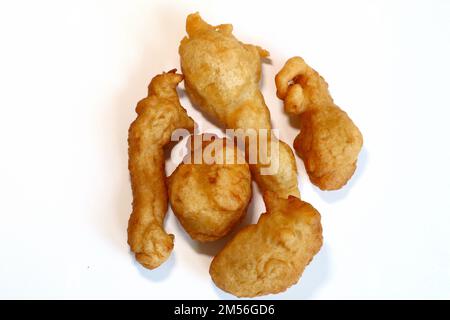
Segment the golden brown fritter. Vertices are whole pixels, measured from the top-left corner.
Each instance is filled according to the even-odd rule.
[[[149,86],[148,97],[140,101],[136,107],[137,117],[130,127],[129,132],[129,167],[133,196],[133,210],[129,219],[128,232],[128,242],[137,259],[145,268],[154,269],[164,262],[169,256],[173,248],[173,236],[166,233],[163,228],[163,221],[168,208],[168,202],[165,171],[165,161],[163,147],[170,142],[172,132],[178,128],[184,128],[192,131],[194,127],[194,122],[187,114],[185,109],[180,105],[176,89],[177,84],[183,79],[182,75],[178,74],[174,70],[163,74],[154,77]]]
[[[220,151],[224,155],[213,162],[203,161],[199,164],[193,163],[194,157],[193,153],[197,149],[191,148],[190,163],[181,163],[169,178],[169,198],[173,211],[186,231],[193,239],[203,242],[216,240],[228,234],[235,225],[242,219],[246,212],[248,204],[251,198],[251,173],[243,155],[239,156],[237,147],[227,146],[226,139],[217,139],[209,143],[204,143],[197,151],[206,153],[210,150],[209,154],[215,155],[215,151]],[[238,163],[237,158],[243,159]],[[201,156],[199,160],[205,160]]]
[[[232,35],[232,25],[228,24],[216,26],[208,25],[198,13],[187,16],[186,27],[188,35],[181,42],[179,49],[182,70],[185,77],[185,88],[192,102],[198,106],[208,115],[218,121],[221,126],[232,129],[245,129],[249,133],[259,129],[271,130],[270,114],[259,88],[259,83],[261,71],[261,58],[268,56],[268,52],[257,46],[242,43]],[[289,146],[280,141],[279,148],[279,158],[269,157],[270,164],[265,165],[260,158],[257,163],[250,163],[250,167],[255,178],[261,189],[275,192],[279,195],[286,198],[290,195],[299,196],[296,165],[294,156]],[[271,165],[273,161],[279,161],[279,165],[274,174],[264,174],[264,169]]]
[[[363,144],[362,134],[346,113],[334,104],[333,100],[328,90],[328,86],[324,79],[313,69],[306,64],[302,58],[295,57],[288,60],[276,77],[277,96],[284,101],[284,107],[287,113],[300,116],[300,132],[294,142],[294,148],[303,160],[311,181],[322,190],[336,190],[344,186],[354,173],[358,156]]]
[[[218,287],[238,297],[254,297],[284,291],[298,281],[305,268],[320,249],[322,244],[322,229],[320,221],[320,214],[309,204],[291,195],[288,199],[278,198],[274,193],[266,192],[264,198],[266,205],[267,213],[261,215],[257,224],[248,226],[241,230],[237,234],[213,260],[210,267],[210,274],[213,280]]]

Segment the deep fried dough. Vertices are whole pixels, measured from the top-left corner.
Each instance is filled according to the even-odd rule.
[[[362,147],[363,139],[359,130],[346,113],[334,104],[333,100],[328,90],[328,86],[324,79],[313,69],[306,64],[302,58],[295,57],[288,60],[276,77],[277,96],[284,101],[284,107],[287,113],[300,116],[300,132],[294,142],[294,147],[304,162],[311,181],[322,190],[334,190],[339,189],[346,184],[355,171],[358,155]]]
[[[194,163],[194,153],[196,149],[192,148],[188,163],[181,163],[169,178],[169,198],[173,211],[186,231],[193,239],[203,242],[216,240],[226,235],[244,216],[251,197],[251,177],[249,168],[245,161],[244,156],[239,156],[237,147],[227,146],[226,139],[215,139],[215,141],[202,143],[196,152],[207,152],[206,146],[214,154],[215,150],[222,152],[222,156],[212,163],[205,161],[204,157],[200,157],[201,163]],[[238,158],[242,159],[242,162],[237,162]]]
[[[283,199],[267,191],[263,197],[266,204],[267,213],[261,215],[257,224],[248,226],[240,231],[213,260],[210,267],[210,274],[213,280],[218,287],[238,297],[251,297],[282,292],[297,282],[305,268],[320,249],[322,244],[322,229],[320,221],[320,214],[309,204],[291,196],[287,199]]]
[[[149,86],[148,97],[140,101],[136,107],[137,117],[130,127],[129,132],[129,167],[133,196],[133,210],[129,219],[128,232],[128,242],[138,261],[146,268],[153,269],[162,264],[169,256],[173,248],[173,236],[166,233],[163,228],[163,221],[168,208],[168,202],[165,171],[165,161],[163,147],[170,142],[172,132],[178,128],[184,128],[192,131],[194,127],[194,122],[187,114],[185,109],[180,105],[176,89],[177,84],[183,79],[182,75],[177,74],[173,71],[154,77]]]
[[[232,35],[232,25],[228,24],[216,26],[212,26],[203,21],[197,12],[187,17],[186,28],[189,37],[185,37],[181,42],[179,49],[182,70],[185,77],[185,87],[191,101],[226,128],[243,129],[271,129],[270,120],[270,114],[259,88],[259,83],[261,71],[261,58],[268,56],[268,52],[256,46],[242,43]],[[280,141],[279,148],[279,168],[275,174],[265,175],[263,170],[271,164],[266,165],[259,159],[257,164],[250,163],[250,167],[257,182],[262,190],[274,191],[279,195],[286,198],[290,195],[299,196],[296,164],[294,156],[289,146]],[[274,161],[270,157],[268,161]]]

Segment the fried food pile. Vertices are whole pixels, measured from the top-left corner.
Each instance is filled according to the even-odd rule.
[[[172,174],[169,179],[169,198],[173,211],[186,231],[192,239],[204,242],[213,241],[221,238],[230,232],[233,227],[244,217],[251,197],[251,177],[249,167],[236,145],[229,147],[225,138],[217,139],[207,142],[200,140],[201,164],[194,163],[195,146],[191,148],[191,153],[187,156],[189,159],[181,163]],[[223,154],[217,155],[213,153],[217,150]],[[207,156],[217,161],[209,162]]]
[[[311,205],[300,198],[295,157],[292,149],[273,134],[269,111],[259,87],[262,59],[270,54],[258,46],[243,43],[233,36],[231,24],[211,26],[196,13],[188,16],[186,22],[187,37],[181,40],[179,51],[183,75],[171,71],[156,76],[150,83],[148,97],[139,102],[136,108],[138,116],[129,129],[129,166],[133,196],[133,208],[128,225],[128,243],[138,262],[148,269],[154,269],[167,260],[173,248],[174,236],[165,232],[163,224],[170,200],[172,209],[182,226],[192,239],[202,242],[214,241],[228,235],[245,215],[252,196],[251,179],[255,180],[264,198],[267,212],[261,215],[257,223],[240,229],[214,258],[210,266],[210,274],[214,283],[223,290],[239,297],[252,297],[281,292],[298,282],[304,270],[321,248],[323,239],[320,213]],[[276,77],[277,96],[283,100],[286,112],[300,117],[301,131],[294,142],[294,148],[303,160],[311,181],[323,190],[338,190],[350,179],[356,168],[357,158],[362,146],[362,135],[347,114],[334,104],[324,79],[300,58],[296,57],[289,60]],[[238,135],[233,137],[206,139],[207,134],[194,133],[194,123],[180,103],[176,88],[183,79],[186,91],[192,103],[226,130],[237,129]],[[164,148],[169,145],[177,129],[183,129],[191,134],[188,153],[169,178],[165,176]],[[243,138],[244,147],[235,143]],[[250,141],[256,142],[251,149]]]
[[[210,267],[210,273],[213,280],[218,287],[238,297],[252,297],[281,292],[298,282],[303,271],[322,246],[322,229],[320,221],[320,215],[316,209],[309,204],[295,197],[291,196],[287,199],[280,198],[271,192],[265,192],[264,197],[267,212],[261,215],[257,224],[247,226],[238,233],[213,260]]]
[[[131,249],[135,254],[137,261],[147,268],[152,269],[156,268],[167,260],[173,248],[173,242],[174,236],[167,234],[163,228],[163,223],[168,207],[168,198],[166,185],[164,147],[170,142],[172,132],[178,128],[182,128],[193,131],[194,127],[194,122],[187,114],[185,109],[180,105],[176,88],[178,83],[182,81],[183,76],[172,71],[154,77],[149,86],[148,97],[140,101],[136,107],[137,117],[130,127],[129,132],[129,167],[133,197],[133,210],[129,219],[128,232],[128,242]]]
[[[300,132],[294,142],[294,148],[303,160],[311,182],[323,190],[334,190],[339,189],[346,184],[355,171],[358,155],[362,147],[363,139],[359,130],[346,113],[334,104],[333,100],[328,90],[328,85],[325,80],[300,57],[295,57],[288,60],[276,77],[277,96],[284,101],[284,107],[286,112],[293,115],[300,115]]]
[[[187,16],[186,29],[188,36],[181,41],[179,49],[182,72],[185,77],[185,88],[192,102],[201,108],[206,114],[214,119],[224,128],[242,129],[252,133],[260,134],[259,129],[271,130],[270,114],[259,88],[259,84],[261,72],[261,58],[267,57],[269,53],[257,46],[242,43],[232,35],[232,25],[228,24],[213,26],[207,24],[198,13]],[[296,162],[292,151],[286,143],[279,141],[279,157],[272,159],[269,155],[268,163],[263,163],[260,158],[257,164],[250,163],[251,169],[255,179],[262,191],[272,191],[285,198],[290,195],[299,196]],[[271,161],[277,161],[279,167],[274,174],[266,175],[260,171],[270,166]]]

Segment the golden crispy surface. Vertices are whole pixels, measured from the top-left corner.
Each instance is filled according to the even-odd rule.
[[[216,240],[226,235],[241,219],[245,215],[247,207],[251,197],[251,177],[249,168],[246,163],[240,164],[235,159],[238,152],[237,147],[226,146],[225,139],[217,139],[212,142],[203,144],[200,149],[206,152],[205,146],[209,146],[214,151],[214,145],[220,148],[226,161],[217,161],[211,164],[205,163],[197,164],[181,163],[169,178],[169,197],[173,211],[186,231],[193,239],[204,242]],[[194,148],[190,157],[194,158],[193,154]]]
[[[334,104],[333,100],[328,90],[328,86],[324,79],[314,70],[306,64],[302,58],[295,57],[288,60],[276,77],[277,96],[284,101],[285,112],[296,115],[300,115],[300,132],[294,142],[294,147],[304,162],[311,181],[323,190],[335,190],[344,186],[354,173],[359,152],[362,147],[363,139],[359,130],[346,113]]]
[[[128,242],[138,261],[146,268],[153,269],[159,266],[168,258],[173,247],[173,235],[168,235],[163,228],[163,221],[167,211],[168,202],[165,176],[163,147],[170,142],[171,132],[177,128],[182,128],[193,130],[194,123],[179,103],[176,87],[182,79],[182,75],[176,74],[172,71],[155,77],[150,83],[148,97],[140,101],[136,107],[137,117],[130,127],[129,132],[129,167],[133,196],[133,210],[129,219],[128,232]]]
[[[291,196],[287,199],[283,199],[267,191],[263,197],[266,204],[267,213],[261,215],[257,224],[248,226],[240,231],[213,260],[210,269],[211,276],[216,285],[225,291],[239,297],[251,297],[282,292],[297,282],[305,268],[320,249],[322,242],[322,229],[320,221],[320,214],[309,204]]]
[[[259,83],[261,71],[261,57],[268,57],[268,52],[256,46],[242,43],[232,35],[232,26],[228,24],[214,27],[204,22],[198,13],[187,16],[186,28],[188,35],[181,42],[179,49],[182,70],[185,77],[185,84],[186,90],[193,103],[200,107],[203,111],[226,128],[259,129],[270,129],[270,114],[259,88]],[[288,145],[280,142],[280,168],[276,174],[270,175],[261,175],[262,164],[251,165],[252,172],[261,189],[273,191],[284,197],[291,195],[299,196],[295,158]]]

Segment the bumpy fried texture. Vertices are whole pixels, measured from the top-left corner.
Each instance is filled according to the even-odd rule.
[[[228,24],[216,26],[208,25],[197,13],[187,16],[186,29],[189,37],[185,37],[181,42],[179,49],[182,70],[185,77],[185,87],[191,101],[226,128],[239,129],[270,129],[270,114],[259,88],[259,83],[261,71],[261,58],[268,56],[268,52],[257,46],[242,43],[232,35],[232,25]],[[299,196],[295,158],[289,146],[280,141],[279,148],[279,169],[277,173],[270,175],[265,175],[263,162],[259,160],[257,164],[250,164],[252,172],[261,189],[275,192],[279,195],[286,198],[290,195]]]
[[[166,233],[163,228],[163,221],[168,208],[168,202],[165,171],[164,165],[165,161],[163,147],[170,142],[172,131],[178,128],[184,128],[192,131],[195,123],[187,114],[184,108],[180,105],[176,89],[177,84],[182,80],[182,76],[174,71],[156,76],[149,85],[148,97],[140,101],[136,107],[137,117],[130,127],[129,132],[129,167],[133,197],[133,210],[129,219],[128,232],[128,242],[138,261],[146,268],[153,269],[162,264],[169,256],[173,248],[173,236]]]
[[[191,156],[180,164],[169,179],[169,198],[173,211],[188,234],[194,239],[202,242],[213,241],[225,236],[244,216],[251,197],[251,176],[249,168],[245,161],[244,155],[238,156],[238,148],[227,146],[226,139],[217,139],[212,142],[202,144],[200,148],[192,148]],[[212,158],[213,162],[204,161],[204,157],[200,157],[200,163],[194,162],[194,151],[199,152],[208,156],[218,151],[222,153],[222,157]],[[238,163],[238,158],[243,160]]]
[[[336,190],[344,186],[354,173],[358,156],[363,144],[362,134],[346,113],[334,104],[333,100],[328,90],[328,85],[322,77],[313,69],[306,64],[302,58],[295,57],[288,60],[276,77],[277,96],[284,101],[284,107],[287,113],[300,116],[300,132],[294,142],[294,148],[303,160],[311,181],[322,190]]]
[[[210,269],[210,274],[213,280],[218,287],[238,297],[251,297],[282,292],[297,282],[305,268],[320,249],[322,244],[322,229],[320,221],[320,214],[309,204],[291,196],[287,199],[283,199],[270,192],[266,192],[263,197],[266,204],[267,213],[261,215],[257,224],[248,226],[240,231],[213,260]]]

